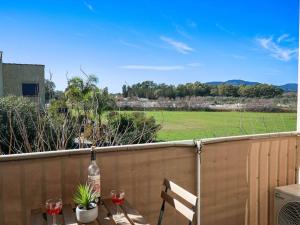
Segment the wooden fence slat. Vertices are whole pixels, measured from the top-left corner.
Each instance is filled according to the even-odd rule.
[[[261,145],[259,156],[259,224],[262,225],[268,225],[268,191],[269,189],[268,184],[268,180],[269,172],[268,167],[269,159],[268,161],[269,154],[270,142],[268,141],[264,141]]]
[[[287,176],[288,176],[287,180],[288,184],[293,184],[295,183],[296,173],[295,174],[296,170],[296,138],[289,138],[288,149],[288,171]]]
[[[274,187],[276,187],[278,182],[278,157],[280,144],[279,140],[276,140],[271,142],[270,154],[269,159],[269,223],[270,225],[274,225]]]
[[[279,158],[279,166],[278,177],[279,181],[278,185],[281,186],[283,186],[287,184],[287,162],[288,144],[288,140],[286,139],[282,139],[280,143]]]
[[[259,197],[258,188],[258,166],[259,156],[260,144],[259,142],[255,142],[251,144],[251,145],[249,161],[249,176],[250,174],[249,183],[249,224],[252,225],[258,225],[258,195]]]

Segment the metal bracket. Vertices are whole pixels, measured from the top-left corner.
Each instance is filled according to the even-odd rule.
[[[200,155],[202,151],[202,147],[203,145],[201,140],[196,140],[195,142],[197,155],[198,153]]]

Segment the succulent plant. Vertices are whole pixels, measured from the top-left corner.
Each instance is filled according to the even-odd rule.
[[[91,204],[95,201],[96,195],[91,186],[87,184],[79,184],[76,192],[73,199],[75,203],[76,204],[80,207],[78,208],[90,209],[94,208],[93,204]]]

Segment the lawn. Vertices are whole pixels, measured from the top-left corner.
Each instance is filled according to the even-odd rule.
[[[288,131],[292,131],[296,129],[296,113],[268,113],[246,112],[195,112],[173,111],[148,111],[146,114],[154,116],[158,123],[162,124],[162,128],[158,136],[158,140],[162,141],[177,140],[184,140],[211,137],[215,137],[261,133]]]

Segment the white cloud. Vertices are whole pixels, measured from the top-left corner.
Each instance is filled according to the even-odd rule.
[[[288,38],[289,36],[289,34],[283,34],[277,38],[277,42],[279,43]]]
[[[271,37],[265,38],[267,37],[262,37],[264,38],[256,38],[256,40],[260,46],[261,47],[265,50],[270,53],[271,56],[279,60],[284,61],[289,61],[294,57],[297,55],[298,49],[299,48],[289,48],[280,46],[280,45],[273,41],[273,38]],[[279,41],[280,42],[284,39],[280,38]]]
[[[120,43],[125,46],[135,48],[140,48],[142,47],[134,43],[129,42],[122,40],[120,40]]]
[[[94,12],[94,9],[92,5],[86,1],[84,1],[84,5],[91,11]]]
[[[174,25],[177,33],[184,37],[188,39],[191,39],[191,36],[180,26],[176,24]]]
[[[187,54],[194,51],[194,49],[189,46],[185,43],[177,41],[167,37],[163,36],[161,36],[160,39],[165,42],[172,46],[176,51],[183,54]]]
[[[234,35],[235,33],[229,29],[218,23],[216,23],[216,27],[220,30],[231,35]]]
[[[180,70],[184,69],[184,67],[179,65],[171,66],[157,66],[141,65],[125,65],[120,67],[124,69],[137,70],[144,70],[161,71],[169,71]]]
[[[291,35],[284,33],[286,34],[283,34],[277,38],[277,42],[279,43],[284,42],[292,42],[296,39],[292,37],[289,36]]]

